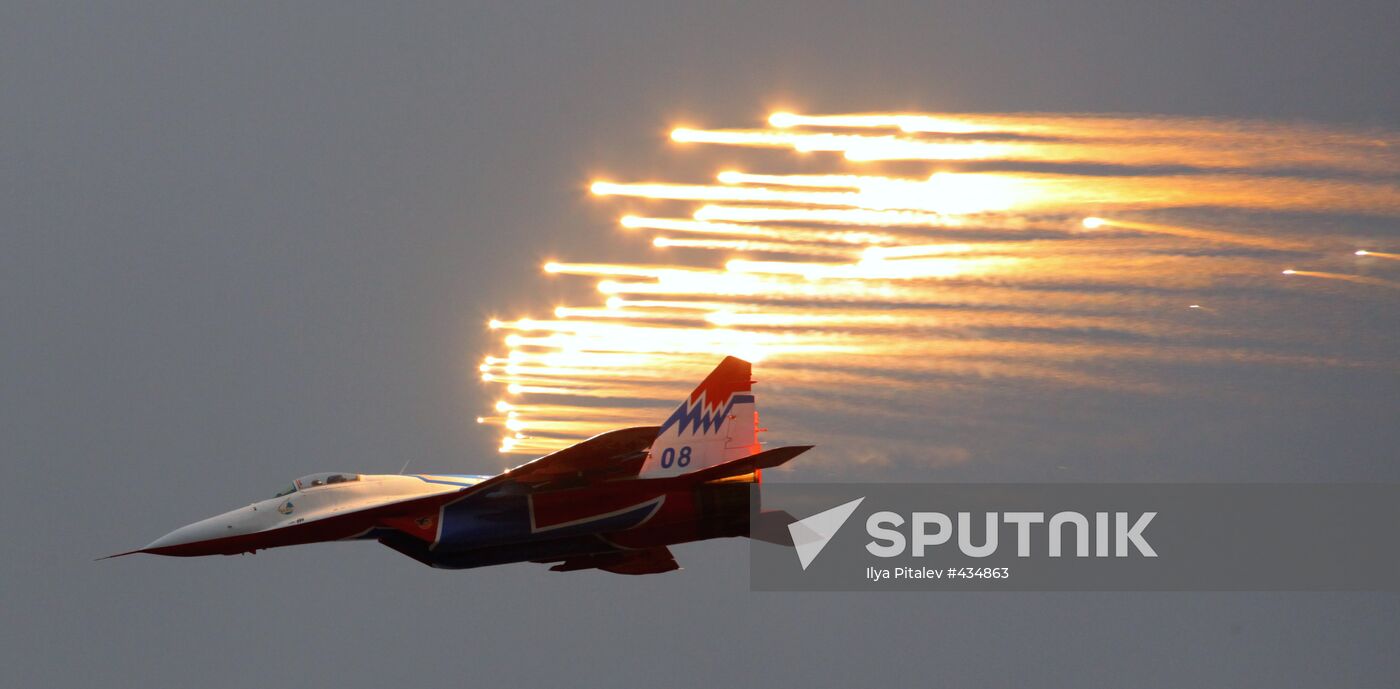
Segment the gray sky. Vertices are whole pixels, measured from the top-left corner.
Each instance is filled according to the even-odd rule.
[[[9,686],[366,686],[468,682],[642,686],[1391,686],[1399,672],[1400,599],[1393,595],[1267,594],[758,595],[747,592],[746,546],[732,540],[677,547],[684,571],[667,576],[559,575],[528,564],[465,572],[435,572],[374,544],[328,544],[225,559],[128,558],[95,564],[91,558],[140,545],[176,526],[265,496],[294,476],[326,469],[393,473],[407,458],[417,470],[494,471],[496,434],[471,422],[493,399],[475,380],[475,364],[495,343],[481,325],[490,314],[546,307],[555,285],[537,275],[541,258],[637,252],[611,229],[614,212],[586,199],[585,183],[604,170],[644,179],[677,169],[662,137],[677,122],[742,127],[781,105],[810,113],[886,110],[1135,112],[1303,120],[1358,127],[1400,124],[1400,12],[1395,3],[996,4],[645,3],[392,7],[338,3],[208,9],[179,4],[92,8],[36,2],[0,7],[0,451],[6,468],[0,683]],[[873,467],[870,480],[1396,480],[1400,382],[1388,373],[1241,369],[1199,377],[1214,393],[1122,399],[1028,390],[1054,412],[1025,413],[975,460],[944,471]],[[1338,351],[1396,351],[1395,297],[1327,319]],[[1397,242],[1393,219],[1364,222]],[[781,398],[762,401],[782,419]]]

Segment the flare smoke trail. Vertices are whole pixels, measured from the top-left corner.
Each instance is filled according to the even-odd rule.
[[[671,139],[699,157],[715,146],[753,168],[717,170],[713,180],[592,182],[598,199],[634,199],[649,212],[620,217],[620,227],[652,245],[655,261],[611,263],[603,255],[544,264],[545,273],[580,287],[575,302],[556,308],[550,316],[492,320],[504,351],[481,360],[481,379],[501,393],[493,412],[477,420],[502,428],[502,453],[540,454],[608,429],[658,416],[721,356],[729,353],[761,362],[759,370],[782,378],[785,403],[878,418],[925,414],[939,393],[1024,383],[1157,394],[1173,388],[1161,365],[1386,367],[1385,359],[1341,359],[1327,354],[1326,334],[1297,325],[1287,315],[1297,290],[1331,290],[1330,296],[1395,310],[1395,267],[1354,246],[1382,246],[1400,214],[1400,135],[1264,122],[1145,117],[903,114],[816,115],[778,113],[759,129],[675,129]],[[1293,273],[1330,279],[1305,285],[1279,273],[1293,263],[1320,269]]]

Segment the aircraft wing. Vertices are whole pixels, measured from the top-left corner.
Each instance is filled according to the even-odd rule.
[[[669,549],[665,545],[637,550],[619,550],[603,553],[568,558],[550,568],[551,571],[562,572],[595,569],[617,574],[636,575],[662,573],[681,569]]]
[[[391,521],[394,516],[416,515],[425,509],[435,509],[470,496],[488,495],[501,491],[569,488],[603,481],[636,477],[646,457],[647,449],[656,436],[659,427],[652,426],[621,429],[601,434],[572,446],[514,468],[480,483],[455,492],[407,500],[377,509],[385,518],[385,525],[399,527]],[[811,448],[811,446],[790,446],[777,448],[697,472],[690,477],[701,482],[714,481],[778,466]],[[427,527],[423,527],[423,536],[427,536]]]
[[[487,496],[501,492],[567,488],[614,479],[635,477],[644,462],[648,448],[657,435],[658,426],[626,428],[607,432],[509,470],[482,482],[457,491],[406,500],[374,509],[382,525],[401,530],[420,540],[430,539],[435,533],[431,522],[420,522],[418,518],[431,511],[472,496]]]
[[[609,431],[509,470],[501,476],[508,481],[538,487],[548,484],[551,488],[592,483],[619,478],[628,478],[636,476],[646,457],[646,453],[660,429],[656,426],[642,426]]]

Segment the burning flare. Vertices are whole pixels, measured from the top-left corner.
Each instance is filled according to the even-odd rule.
[[[919,410],[934,386],[977,387],[1006,380],[1151,391],[1171,383],[1127,365],[1142,361],[1247,362],[1263,365],[1339,364],[1310,348],[1308,335],[1219,317],[1257,306],[1238,296],[1243,290],[1297,290],[1299,282],[1268,280],[1287,264],[1337,259],[1337,246],[1364,246],[1375,237],[1326,235],[1287,220],[1300,214],[1335,213],[1400,217],[1400,137],[1394,133],[1259,122],[1179,118],[1042,115],[883,114],[811,115],[780,111],[758,129],[675,128],[670,138],[694,156],[719,146],[730,163],[709,180],[594,181],[589,189],[601,200],[632,199],[619,225],[655,250],[655,261],[624,262],[549,260],[543,272],[578,288],[572,302],[555,307],[550,318],[492,319],[505,353],[484,357],[479,366],[482,382],[501,391],[493,411],[479,420],[502,429],[501,452],[539,454],[666,409],[683,382],[707,371],[721,355],[733,354],[781,371],[793,403],[872,417]],[[1352,283],[1377,299],[1397,283],[1386,278],[1290,268],[1283,273]],[[810,155],[796,174],[788,164],[760,170],[775,151]],[[1398,258],[1396,254],[1359,250],[1356,256]]]

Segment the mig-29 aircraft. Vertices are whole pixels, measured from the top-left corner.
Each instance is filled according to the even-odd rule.
[[[711,538],[758,535],[757,522],[777,521],[763,533],[781,533],[791,518],[784,513],[751,512],[750,492],[761,480],[761,470],[783,464],[812,446],[791,446],[761,451],[749,361],[727,356],[661,425],[626,428],[607,432],[494,476],[443,474],[378,475],[337,472],[303,476],[269,498],[177,529],[132,553],[175,556],[230,555],[277,547],[338,540],[375,540],[428,566],[458,569],[527,561],[553,564],[552,571],[595,569],[622,574],[654,574],[679,569],[668,546]]]

